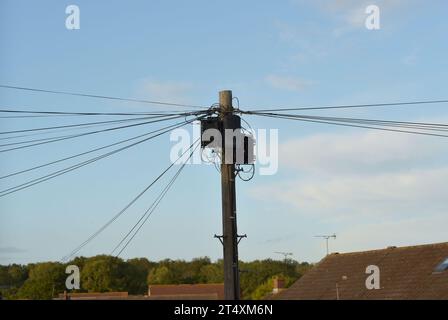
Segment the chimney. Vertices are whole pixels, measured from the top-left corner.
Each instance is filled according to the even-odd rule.
[[[273,279],[273,289],[272,293],[275,294],[276,294],[283,290],[285,286],[285,280],[277,277]]]

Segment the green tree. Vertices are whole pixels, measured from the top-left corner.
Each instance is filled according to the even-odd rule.
[[[10,279],[10,285],[15,287],[23,285],[23,284],[28,277],[28,268],[25,266],[20,265],[16,264],[13,264],[8,267],[8,272]]]
[[[273,276],[282,274],[284,277],[288,277],[296,281],[302,274],[298,272],[297,266],[299,263],[293,260],[281,261],[269,259],[264,260],[257,260],[250,262],[241,262],[240,265],[241,275],[240,279],[242,292],[242,296],[244,299],[248,299],[252,298],[252,294],[257,288],[259,286],[267,281]]]
[[[129,285],[129,279],[128,268],[125,262],[120,258],[108,256],[95,256],[97,257],[90,258],[86,261],[84,267],[81,271],[81,287],[89,292],[100,292],[123,291],[128,291]]]
[[[81,289],[73,292],[93,292],[126,291],[132,294],[146,294],[148,284],[184,284],[207,283],[223,283],[223,260],[213,262],[207,257],[200,257],[190,261],[165,259],[159,262],[151,262],[144,258],[130,259],[126,261],[116,257],[101,255],[93,257],[78,257],[67,263],[77,265],[81,270]],[[65,265],[50,262],[46,263],[29,264],[25,266],[19,265],[0,266],[0,295],[9,299],[19,298],[40,299],[49,299],[65,289]],[[272,290],[272,276],[280,275],[287,281],[286,285],[290,285],[304,274],[312,266],[306,262],[300,263],[293,260],[282,261],[268,259],[249,262],[240,262],[240,280],[243,299],[261,299]]]
[[[281,274],[270,277],[267,281],[266,281],[260,285],[251,293],[250,298],[254,300],[258,300],[266,298],[269,295],[273,292],[273,287],[274,279],[277,278],[284,280],[285,284],[285,288],[287,288],[293,284],[297,279],[293,277],[289,277],[282,274]]]
[[[175,277],[173,273],[168,266],[164,265],[163,265],[156,268],[152,269],[147,278],[148,285],[155,284],[169,284],[178,283],[175,281]]]
[[[148,261],[146,258],[137,258],[133,259],[127,260],[127,272],[129,279],[129,283],[128,292],[132,294],[145,294],[147,291],[147,280],[149,272],[155,267],[156,263]]]
[[[224,279],[223,271],[223,267],[222,260],[215,263],[202,266],[199,272],[200,272],[200,278],[204,280],[202,281],[205,283],[223,283]]]
[[[63,265],[59,263],[49,262],[44,263],[39,263],[32,266],[29,272],[29,276],[20,289],[17,294],[19,298],[34,299],[51,299],[56,296],[59,292],[63,291],[65,287],[65,280],[66,278],[65,269]]]
[[[258,300],[262,299],[272,292],[273,290],[273,279],[275,278],[270,278],[270,279],[257,287],[253,292],[250,297],[254,300]]]

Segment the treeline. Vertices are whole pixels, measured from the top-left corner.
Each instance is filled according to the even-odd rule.
[[[0,294],[3,299],[51,299],[65,290],[65,281],[68,276],[65,272],[66,266],[75,265],[79,267],[80,271],[81,289],[74,292],[97,292],[126,291],[133,295],[142,295],[147,293],[148,284],[185,284],[208,283],[223,283],[223,267],[222,260],[212,262],[208,257],[198,258],[189,261],[168,259],[157,262],[152,262],[145,258],[138,258],[126,260],[112,256],[100,255],[92,257],[78,257],[65,264],[54,262],[33,263],[26,265],[13,264],[6,266],[0,266]],[[268,259],[240,263],[240,279],[243,299],[261,299],[272,290],[272,279],[278,275],[286,280],[287,287],[303,275],[311,266],[307,263],[300,263],[294,260],[280,261]]]

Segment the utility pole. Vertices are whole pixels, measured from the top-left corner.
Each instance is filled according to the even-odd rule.
[[[231,163],[226,163],[226,145],[230,146],[233,145],[233,141],[225,141],[225,130],[229,129],[230,118],[233,114],[234,110],[232,104],[232,92],[229,90],[219,92],[220,116],[223,125],[221,133],[224,141],[222,146],[221,163],[221,178],[222,200],[222,213],[223,233],[222,237],[224,264],[224,288],[226,300],[240,300],[239,270],[238,263],[238,243],[236,207],[235,172],[235,165],[232,160]]]

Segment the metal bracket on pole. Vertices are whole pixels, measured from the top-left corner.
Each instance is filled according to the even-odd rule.
[[[221,236],[215,234],[214,237],[215,238],[219,239],[219,241],[220,241],[222,245],[224,245],[223,240],[224,236],[221,235]]]
[[[247,235],[245,234],[243,235],[237,235],[238,239],[237,243],[239,244],[242,239],[243,238],[247,238]]]

